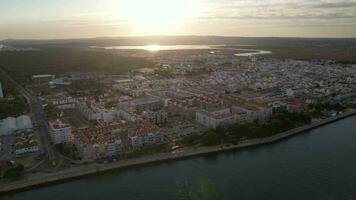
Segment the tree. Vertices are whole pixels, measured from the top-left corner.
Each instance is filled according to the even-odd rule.
[[[62,111],[62,110],[58,108],[51,103],[48,103],[48,104],[45,109],[49,118],[54,119],[59,117]]]
[[[17,178],[21,176],[23,169],[24,171],[24,166],[21,164],[17,164],[6,171],[3,177],[7,179]]]
[[[208,132],[204,134],[201,141],[202,145],[206,146],[210,146],[219,144],[220,143],[220,139],[218,135],[218,134],[213,131],[208,131]]]

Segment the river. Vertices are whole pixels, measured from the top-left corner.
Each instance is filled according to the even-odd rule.
[[[233,55],[238,56],[246,57],[258,55],[271,54],[272,52],[270,51],[254,49],[230,47],[227,48],[225,45],[147,45],[145,46],[115,46],[107,47],[91,46],[90,48],[98,49],[115,50],[143,50],[151,52],[165,51],[174,50],[203,50],[212,49],[212,50],[217,49],[224,50],[222,49],[228,50],[232,50],[241,51],[244,53],[238,53]],[[256,45],[237,45],[235,46],[244,47],[253,47]]]
[[[127,199],[131,200],[186,199],[200,200],[209,199],[237,200],[272,199],[290,200],[327,199],[349,200],[356,198],[356,116],[354,116],[313,130],[308,132],[274,144],[233,151],[219,154],[193,158],[172,162],[148,165],[91,177],[51,186],[18,193],[0,197],[1,200],[20,200],[24,199],[49,200],[76,200],[80,199],[91,200]]]

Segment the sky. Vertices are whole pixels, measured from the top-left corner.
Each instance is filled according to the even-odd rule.
[[[356,37],[356,0],[0,0],[0,39],[53,39],[128,36],[164,35],[211,35],[257,37]]]

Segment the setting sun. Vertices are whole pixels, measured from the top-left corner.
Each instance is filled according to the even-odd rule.
[[[129,1],[123,1],[119,9],[118,13],[118,17],[127,21],[137,32],[154,33],[163,33],[176,26],[185,19],[193,15],[197,7],[194,5],[193,1],[185,0],[154,0],[148,1],[134,0]]]

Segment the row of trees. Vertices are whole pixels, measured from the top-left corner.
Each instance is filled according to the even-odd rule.
[[[80,158],[80,157],[74,145],[72,144],[65,144],[61,143],[63,144],[58,144],[55,146],[60,153],[70,158],[75,160],[79,160]]]
[[[61,109],[56,107],[56,106],[51,103],[48,103],[46,107],[45,108],[46,114],[49,119],[56,119],[61,116],[62,111]]]
[[[2,89],[5,96],[5,98],[0,98],[0,119],[2,119],[8,117],[15,117],[25,113],[29,111],[29,107],[26,100],[7,79],[7,78],[0,73],[0,78],[2,86]]]
[[[307,112],[310,116],[317,117],[321,117],[325,115],[325,111],[331,111],[331,110],[339,112],[345,110],[346,108],[346,107],[339,103],[332,103],[328,101],[324,101],[326,102],[321,102],[313,104],[309,104],[308,107]]]
[[[0,99],[0,119],[2,119],[8,117],[13,117],[18,116],[25,113],[29,111],[29,108],[27,102],[25,98],[21,96],[14,96],[13,98],[7,99],[9,98],[4,99]]]
[[[256,122],[251,123],[247,124],[236,124],[225,126],[220,126],[213,130],[209,130],[205,132],[201,135],[192,135],[185,138],[180,142],[184,145],[201,145],[206,146],[215,145],[223,143],[231,143],[236,144],[243,139],[248,139],[261,138],[271,136],[294,128],[303,125],[307,124],[311,122],[310,116],[306,114],[292,113],[288,113],[272,118],[267,124],[260,124]]]
[[[24,169],[24,166],[21,164],[14,164],[10,162],[6,162],[6,164],[0,166],[0,172],[2,172],[3,172],[2,177],[2,178],[7,179],[12,179],[19,178],[21,176]],[[1,176],[1,173],[0,174]]]

